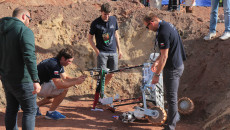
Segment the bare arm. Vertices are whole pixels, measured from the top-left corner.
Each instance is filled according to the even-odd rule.
[[[158,83],[159,79],[159,76],[156,76],[159,75],[161,73],[165,66],[166,62],[168,58],[168,50],[170,49],[162,49],[160,50],[161,54],[157,60],[157,64],[154,65],[156,66],[152,66],[155,68],[154,72],[156,73],[154,74],[158,74],[156,75],[154,75],[152,80],[152,84],[154,84]]]
[[[52,79],[55,85],[58,89],[63,89],[68,88],[72,86],[80,84],[85,81],[86,76],[81,76],[76,78],[72,78],[68,76],[64,73],[59,74],[61,75],[61,78],[54,78]]]
[[[69,76],[65,73],[61,73],[60,75],[62,80],[65,81],[72,81],[77,79],[75,76],[74,78]]]
[[[196,0],[192,0],[192,7],[194,5],[195,1]]]
[[[99,52],[100,53],[96,46],[96,45],[93,40],[93,35],[89,34],[88,37],[88,42],[89,42],[91,46],[94,50],[97,56],[98,56]]]
[[[118,30],[115,31],[115,36],[117,44],[118,53],[119,55],[119,59],[121,59],[122,55],[121,49],[120,48],[120,44],[119,37]]]
[[[158,74],[160,74],[162,71],[166,63],[168,56],[168,50],[170,49],[162,49],[160,50],[161,54],[160,56],[159,56],[157,69],[155,73]]]
[[[154,61],[151,67],[151,70],[154,72],[156,72],[156,68],[159,62],[159,60],[160,56],[158,56],[156,60],[155,59],[155,63]]]
[[[67,73],[61,73],[60,75],[62,80],[65,81],[74,81],[78,79],[78,77],[71,77],[66,74]],[[87,75],[86,75],[81,75],[84,76],[86,79]]]

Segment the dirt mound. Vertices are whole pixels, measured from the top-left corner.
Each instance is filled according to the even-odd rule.
[[[0,0],[0,2],[9,2],[15,4],[17,4],[25,6],[35,6],[46,5],[50,4],[51,5],[67,5],[78,2],[78,0],[66,0],[62,1],[58,0],[28,0],[30,1],[26,0]],[[79,0],[82,1],[87,1],[85,0]]]
[[[230,74],[229,51],[229,40],[221,42],[218,38],[211,41],[206,42],[202,39],[204,35],[208,33],[209,25],[209,16],[210,8],[206,7],[195,7],[194,14],[188,14],[181,12],[169,12],[145,7],[135,0],[121,0],[116,2],[110,1],[113,8],[113,14],[117,17],[119,24],[119,30],[121,42],[121,47],[124,57],[119,62],[119,66],[129,65],[129,66],[142,64],[147,61],[149,55],[153,50],[154,33],[146,30],[142,23],[142,17],[150,12],[154,12],[162,19],[170,22],[176,26],[183,40],[188,59],[185,63],[185,70],[181,80],[181,84],[179,90],[179,97],[186,96],[192,99],[195,104],[195,110],[191,115],[182,117],[183,121],[191,124],[202,125],[204,129],[227,128],[230,127],[224,123],[229,122],[229,108],[230,104],[228,100],[229,96],[229,82],[228,78]],[[94,52],[87,41],[87,36],[89,32],[90,23],[100,15],[100,5],[108,0],[94,0],[90,1],[82,0],[68,0],[64,1],[52,0],[34,0],[28,1],[2,0],[0,6],[1,10],[0,17],[10,16],[14,8],[22,4],[27,6],[31,11],[33,20],[30,27],[34,32],[36,40],[36,51],[38,62],[44,59],[54,56],[59,49],[67,46],[71,46],[76,50],[77,54],[74,63],[66,69],[69,74],[73,76],[77,76],[81,75],[79,69],[87,70],[96,66],[96,57]],[[141,69],[134,69],[127,71],[117,73],[105,91],[108,96],[113,96],[117,93],[124,97],[134,97],[140,94],[139,88],[141,84]],[[93,88],[90,87],[91,83],[91,77],[83,84],[78,86],[72,87],[68,95],[69,99],[88,99],[92,98],[95,91],[96,81],[93,82]],[[217,35],[220,36],[224,30],[224,23],[219,23],[217,29]],[[4,107],[4,97],[0,97],[1,102]],[[223,8],[220,8],[220,13],[223,13]],[[1,96],[5,94],[0,94]]]

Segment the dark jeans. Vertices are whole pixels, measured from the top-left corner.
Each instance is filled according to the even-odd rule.
[[[19,110],[20,106],[23,112],[22,123],[22,130],[34,130],[35,124],[35,117],[37,105],[36,104],[36,99],[37,95],[33,95],[32,92],[34,90],[33,83],[26,83],[14,85],[10,85],[9,82],[5,81],[2,81],[5,92],[7,105],[6,109],[5,120],[5,124],[6,130],[18,130],[17,121],[17,114]]]
[[[180,0],[169,0],[168,9],[169,11],[174,10],[180,10]]]
[[[174,69],[164,69],[163,74],[163,79],[166,91],[166,96],[167,100],[169,107],[168,105],[167,121],[166,123],[167,125],[165,129],[168,130],[175,130],[177,120],[178,122],[180,117],[178,111],[178,94],[177,96],[179,86],[180,78],[182,74],[184,69],[184,65],[182,65],[178,68]]]

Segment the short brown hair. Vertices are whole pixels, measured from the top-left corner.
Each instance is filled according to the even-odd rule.
[[[111,8],[110,4],[108,3],[104,3],[101,7],[101,12],[110,13],[112,9]]]
[[[72,48],[69,47],[65,48],[59,51],[56,57],[59,61],[61,58],[61,57],[65,57],[63,58],[68,59],[73,58],[73,57],[75,54]]]
[[[30,12],[28,10],[22,7],[17,7],[19,8],[15,8],[12,14],[12,17],[16,17],[22,14],[23,13],[25,13]]]
[[[150,14],[145,16],[143,20],[148,23],[152,21],[156,21],[155,20],[159,19],[155,14],[151,13]]]

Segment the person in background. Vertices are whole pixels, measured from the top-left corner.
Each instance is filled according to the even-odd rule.
[[[168,11],[172,11],[172,12],[176,11],[180,11],[180,0],[169,0],[168,9]]]
[[[162,0],[149,0],[150,7],[152,7],[156,8],[160,10],[162,7]]]
[[[204,40],[210,40],[216,36],[216,29],[218,16],[219,0],[211,0],[211,7],[210,22],[209,33],[204,38]],[[223,0],[224,14],[225,31],[224,32],[220,38],[222,40],[226,40],[230,38],[230,0]]]
[[[33,32],[28,27],[32,19],[29,11],[23,7],[19,7],[13,10],[12,17],[5,17],[0,20],[0,75],[3,86],[5,92],[6,100],[6,105],[5,124],[6,130],[18,130],[17,121],[17,115],[20,108],[23,112],[22,121],[22,130],[34,130],[35,124],[35,116],[37,107],[36,102],[37,93],[40,91],[41,87],[39,83],[35,51],[35,40]]]
[[[67,117],[63,115],[57,111],[56,110],[56,109],[60,104],[66,96],[69,87],[76,85],[78,85],[85,81],[86,76],[84,75],[83,75],[79,77],[71,77],[66,74],[64,70],[64,68],[72,63],[74,54],[73,50],[69,47],[66,48],[61,50],[60,50],[56,57],[47,59],[39,63],[37,67],[38,69],[38,74],[41,81],[41,90],[38,94],[38,96],[43,98],[43,99],[37,102],[38,107],[37,110],[37,114],[35,115],[39,116],[42,115],[39,109],[42,106],[49,103],[52,103],[49,109],[46,114],[45,118],[48,119],[52,119],[57,120],[66,118]]]
[[[149,1],[150,0],[146,0],[145,7],[149,7],[150,6]]]
[[[195,0],[183,0],[182,3],[182,4],[185,3],[186,13],[192,13],[193,12],[193,8],[196,4]]]
[[[140,0],[140,1],[145,7],[146,3],[146,0]]]

